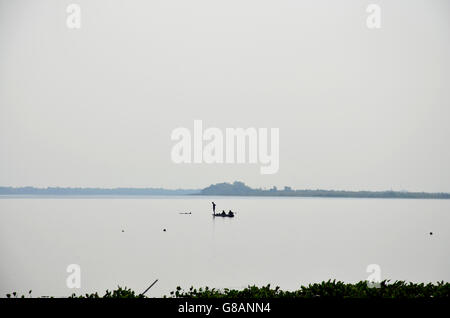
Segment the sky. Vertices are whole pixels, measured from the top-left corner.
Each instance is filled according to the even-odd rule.
[[[446,0],[339,1],[329,0],[159,0],[145,1],[91,0],[66,1],[56,0],[0,0],[0,186],[142,187],[201,188],[213,183],[240,180],[253,187],[290,186],[294,188],[361,190],[396,190],[450,192],[450,35],[450,3]],[[226,128],[279,128],[279,170],[273,174],[260,174],[260,164],[177,164],[170,158],[175,142],[170,137],[175,128],[184,127],[193,132],[195,120],[202,120],[204,128],[213,127],[225,132]],[[377,3],[381,9],[381,28],[371,29],[366,26],[367,5]],[[77,3],[81,9],[81,29],[67,28],[67,5]]]

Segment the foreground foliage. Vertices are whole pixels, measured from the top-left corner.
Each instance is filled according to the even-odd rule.
[[[78,296],[74,293],[68,298],[145,298],[145,296],[140,294],[137,294],[132,290],[126,287],[122,288],[119,285],[117,289],[112,291],[106,290],[106,292],[103,296],[99,296],[97,292],[95,293],[87,294]]]
[[[439,282],[436,284],[423,284],[409,283],[402,281],[398,281],[391,283],[387,280],[381,281],[377,287],[371,286],[365,281],[361,281],[355,284],[348,284],[343,282],[330,280],[325,282],[310,284],[307,286],[301,286],[299,290],[293,291],[283,291],[279,287],[271,288],[270,284],[262,287],[250,286],[242,290],[228,289],[209,289],[208,287],[196,289],[192,287],[186,291],[177,286],[177,290],[170,293],[171,297],[180,298],[312,298],[321,297],[344,298],[450,298],[450,283]]]
[[[206,287],[197,289],[192,287],[188,290],[184,290],[178,286],[175,291],[170,292],[170,296],[164,296],[164,298],[249,298],[257,299],[268,298],[450,298],[450,283],[438,282],[435,284],[430,283],[426,284],[409,283],[402,281],[396,281],[392,283],[387,280],[382,281],[376,286],[371,286],[367,281],[363,281],[353,284],[332,280],[325,282],[310,284],[307,286],[301,286],[298,290],[292,291],[284,291],[277,287],[273,288],[269,285],[260,287],[254,286],[249,286],[241,290],[231,289],[219,289]],[[127,287],[123,288],[118,285],[118,288],[111,291],[107,290],[104,295],[100,296],[97,292],[89,294],[81,295],[72,294],[69,298],[146,298],[146,296],[135,292]],[[7,298],[16,297],[23,297],[14,292],[13,294],[7,294]],[[31,290],[28,295],[31,297]]]

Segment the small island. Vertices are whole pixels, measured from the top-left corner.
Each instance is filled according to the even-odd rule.
[[[242,182],[236,181],[233,183],[220,183],[212,185],[200,191],[199,195],[206,195],[213,196],[217,195],[226,196],[242,196],[289,197],[330,197],[337,198],[341,197],[348,198],[400,198],[423,199],[450,199],[450,193],[436,193],[418,192],[396,191],[357,191],[329,190],[315,189],[295,190],[287,186],[280,190],[275,186],[269,189],[254,189],[246,185]]]

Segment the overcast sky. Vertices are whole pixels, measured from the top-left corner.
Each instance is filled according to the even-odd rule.
[[[199,188],[218,182],[240,180],[252,186],[264,187],[288,185],[297,188],[438,191],[450,192],[450,2],[446,0],[339,1],[331,0],[219,0],[73,1],[81,6],[81,29],[68,29],[66,8],[72,1],[50,0],[36,1],[0,0],[0,186],[66,186]],[[203,120],[204,127],[280,128],[280,164],[278,174],[260,175],[260,164],[174,164],[170,155],[174,142],[170,138],[172,130],[180,126],[193,130],[194,119]],[[368,29],[366,8],[371,2],[381,6],[381,29]]]

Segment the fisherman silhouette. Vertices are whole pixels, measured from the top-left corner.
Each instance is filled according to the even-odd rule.
[[[213,207],[213,214],[215,214],[215,209],[216,205],[213,201],[212,203]]]
[[[223,210],[221,214],[223,216],[227,215],[225,214],[227,213]]]
[[[230,209],[228,215],[229,216],[231,217],[234,216],[234,214]]]

